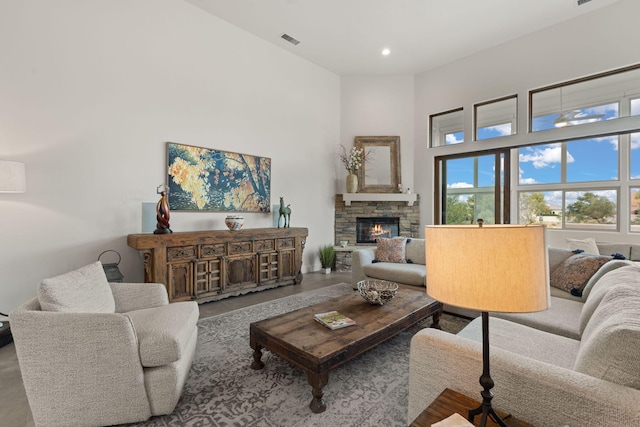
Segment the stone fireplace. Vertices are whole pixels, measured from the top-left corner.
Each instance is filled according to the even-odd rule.
[[[384,194],[376,195],[379,200],[351,201],[349,207],[345,202],[342,194],[337,194],[335,200],[335,244],[339,245],[341,241],[348,241],[348,246],[363,245],[374,245],[376,241],[371,239],[367,242],[358,243],[358,232],[357,228],[358,218],[372,218],[387,219],[397,223],[397,235],[407,237],[419,237],[420,218],[419,205],[419,197],[415,195],[415,201],[410,202],[397,200],[398,194],[390,194],[387,201]]]

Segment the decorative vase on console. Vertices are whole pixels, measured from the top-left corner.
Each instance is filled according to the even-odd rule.
[[[348,193],[356,193],[358,186],[358,177],[356,173],[362,166],[364,159],[364,153],[363,149],[359,149],[353,146],[348,154],[345,147],[341,145],[340,159],[349,173],[346,178],[346,189]]]
[[[346,180],[346,189],[347,193],[355,193],[357,192],[358,184],[358,176],[355,174],[351,173],[347,175]]]

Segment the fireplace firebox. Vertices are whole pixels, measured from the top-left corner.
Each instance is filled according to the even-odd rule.
[[[372,217],[368,218],[360,217],[356,217],[356,243],[375,243],[377,238],[389,238],[399,236],[399,217]]]

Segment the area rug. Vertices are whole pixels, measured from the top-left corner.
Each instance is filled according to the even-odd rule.
[[[327,410],[320,414],[313,414],[308,406],[312,397],[306,374],[266,350],[262,358],[266,366],[261,370],[251,370],[252,351],[249,345],[249,323],[273,316],[353,292],[351,285],[344,283],[290,296],[200,320],[198,342],[195,358],[178,405],[172,414],[153,418],[144,423],[132,424],[128,426],[181,426],[322,427],[407,426],[409,344],[412,336],[421,328],[431,325],[430,318],[333,371],[329,375],[329,384],[324,388]],[[456,332],[467,322],[445,315],[442,321],[443,329]]]

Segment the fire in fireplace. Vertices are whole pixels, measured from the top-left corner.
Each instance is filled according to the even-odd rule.
[[[375,243],[377,238],[389,238],[399,236],[399,217],[378,217],[366,218],[356,217],[356,243]]]

